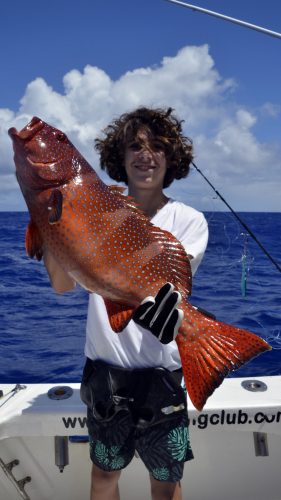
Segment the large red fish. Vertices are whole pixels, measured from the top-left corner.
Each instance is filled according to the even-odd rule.
[[[16,175],[29,210],[31,218],[26,234],[26,247],[28,255],[40,260],[44,254],[50,254],[62,268],[62,272],[89,291],[100,294],[104,299],[112,329],[120,333],[131,318],[134,310],[147,295],[155,295],[161,286],[170,281],[182,295],[184,316],[183,322],[176,340],[180,354],[186,386],[190,397],[195,407],[201,411],[207,399],[220,384],[226,375],[254,357],[271,348],[264,340],[252,333],[206,317],[186,302],[191,290],[191,274],[189,260],[181,244],[171,234],[152,225],[145,215],[137,208],[131,199],[123,195],[117,187],[109,187],[103,183],[92,168],[63,133],[34,116],[28,125],[19,132],[14,128],[8,130],[14,144]]]

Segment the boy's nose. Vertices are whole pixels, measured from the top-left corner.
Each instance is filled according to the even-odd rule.
[[[150,147],[148,146],[150,145],[143,145],[140,151],[140,156],[143,158],[151,158],[153,155],[153,153]]]

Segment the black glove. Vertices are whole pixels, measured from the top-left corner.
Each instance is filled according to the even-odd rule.
[[[145,298],[140,305],[135,311],[133,315],[133,320],[142,327],[148,329],[162,344],[167,344],[175,339],[183,318],[183,311],[177,308],[178,305],[181,301],[181,294],[174,290],[174,286],[167,282],[158,292],[155,298],[150,296]]]

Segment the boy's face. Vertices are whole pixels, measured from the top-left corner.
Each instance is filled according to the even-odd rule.
[[[167,160],[164,145],[158,140],[148,136],[146,131],[140,130],[134,140],[128,142],[125,149],[125,169],[127,174],[129,187],[143,189],[163,188],[163,183],[167,168]]]

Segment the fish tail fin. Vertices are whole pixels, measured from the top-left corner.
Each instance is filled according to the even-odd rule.
[[[184,320],[176,339],[180,354],[186,387],[191,400],[196,408],[201,411],[207,399],[222,382],[225,377],[232,371],[237,369],[255,357],[264,352],[271,349],[270,345],[263,339],[251,332],[212,319],[199,312],[189,304],[185,304],[181,307],[184,311]]]

